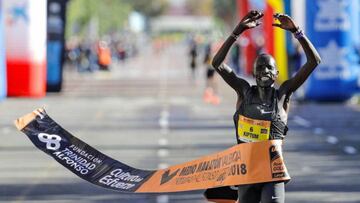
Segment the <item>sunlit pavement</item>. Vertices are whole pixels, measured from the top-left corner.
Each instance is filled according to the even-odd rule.
[[[206,202],[202,196],[202,191],[171,194],[152,195],[144,194],[139,195],[123,194],[92,185],[74,175],[51,158],[35,148],[25,135],[17,131],[13,125],[13,120],[39,107],[45,107],[50,116],[66,129],[95,148],[116,159],[138,168],[147,169],[156,169],[191,160],[213,152],[222,150],[234,144],[235,140],[232,117],[235,107],[235,93],[220,80],[221,105],[204,104],[202,97],[204,86],[204,67],[200,67],[196,81],[191,80],[187,64],[186,48],[176,46],[168,49],[162,53],[155,54],[147,49],[143,55],[112,67],[110,72],[78,73],[73,70],[66,69],[64,91],[60,94],[50,94],[43,99],[10,98],[0,103],[0,129],[2,140],[0,144],[0,202],[45,202],[49,203],[66,202],[127,202],[131,203]],[[360,164],[359,160],[360,140],[360,108],[349,104],[333,104],[299,103],[293,102],[289,120],[289,130],[285,144],[285,159],[293,180],[287,185],[286,202],[295,203],[299,202],[311,203],[322,202],[351,203],[360,202]]]

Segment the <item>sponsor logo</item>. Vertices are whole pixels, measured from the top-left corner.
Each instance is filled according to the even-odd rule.
[[[81,175],[85,175],[96,168],[98,162],[92,162],[87,158],[82,156],[68,148],[65,148],[65,149],[61,151],[57,151],[53,153],[58,159],[59,162],[66,164],[68,169],[73,169],[78,172],[80,172]],[[98,161],[97,159],[93,159],[93,161]]]
[[[277,146],[273,145],[274,146],[271,146],[269,151],[270,153],[270,165],[272,174],[272,178],[283,178],[288,176],[285,166],[282,160],[282,151],[281,146]]]
[[[143,177],[136,175],[131,174],[131,171],[124,171],[123,169],[119,168],[114,170],[113,170],[107,175],[101,178],[98,182],[107,186],[111,188],[121,189],[124,190],[128,190],[134,187],[143,180]]]
[[[272,196],[271,198],[274,200],[277,199],[279,199],[279,197]]]
[[[7,17],[7,24],[11,26],[12,25],[20,21],[22,21],[26,23],[29,23],[28,6],[27,2],[22,5],[15,5],[11,8],[9,9]]]
[[[352,77],[352,75],[348,67],[350,66],[350,65],[347,59],[349,54],[350,53],[348,48],[340,46],[336,41],[332,40],[330,40],[326,46],[319,48],[319,52],[324,62],[320,64],[314,76],[319,80],[323,80],[338,79],[346,80]]]
[[[59,149],[61,145],[60,146],[61,137],[57,135],[51,134],[52,135],[44,133],[39,133],[38,136],[38,138],[41,142],[46,143],[46,147],[48,150],[52,150],[55,151]]]
[[[167,170],[162,176],[160,184],[161,185],[166,183],[176,176],[177,174],[180,170],[181,169],[177,169],[176,171],[170,174],[170,170]]]
[[[274,112],[272,111],[266,111],[262,109],[260,109],[261,114],[272,114]]]
[[[348,9],[350,5],[350,1],[344,0],[328,0],[326,1],[317,1],[317,2],[319,9],[315,17],[315,29],[319,31],[334,31],[338,30],[345,31],[351,29],[351,20],[350,22],[351,17],[347,10]]]

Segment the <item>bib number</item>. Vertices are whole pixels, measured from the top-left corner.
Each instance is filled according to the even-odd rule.
[[[269,121],[259,120],[248,118],[243,116],[239,116],[238,125],[238,139],[244,142],[255,142],[269,140],[270,134],[270,126],[271,122]]]

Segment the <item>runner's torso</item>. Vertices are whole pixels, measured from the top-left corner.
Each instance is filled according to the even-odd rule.
[[[271,102],[268,104],[262,104],[256,96],[256,86],[252,86],[244,93],[244,97],[240,105],[234,115],[234,120],[236,131],[236,136],[238,143],[251,142],[263,141],[267,140],[280,139],[284,139],[287,131],[286,121],[287,117],[281,114],[286,113],[279,104],[278,92],[276,89],[272,88],[273,93]]]

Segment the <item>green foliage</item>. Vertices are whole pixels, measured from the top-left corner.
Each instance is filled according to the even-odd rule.
[[[191,0],[187,0],[186,3],[186,7],[189,13],[193,15],[208,16],[212,15],[214,10],[214,6],[213,5],[215,0],[195,0],[197,1]]]
[[[78,35],[81,37],[88,35],[89,27],[90,22],[96,22],[97,34],[99,36],[124,29],[127,24],[129,14],[133,11],[139,12],[149,18],[161,15],[169,7],[169,0],[89,0],[70,0],[68,4],[66,36],[68,37],[73,34]],[[188,0],[186,3],[187,8],[192,14],[199,15],[209,15],[213,14],[217,20],[218,23],[223,24],[232,24],[235,16],[236,16],[236,0],[199,0],[201,1]]]
[[[131,5],[128,4],[121,0],[72,0],[68,3],[67,20],[67,36],[72,34],[76,34],[81,36],[86,34],[89,24],[91,20],[96,20],[98,25],[98,35],[101,36],[112,31],[118,30],[124,27],[127,21],[129,13],[131,12]]]
[[[216,24],[220,30],[224,30],[231,29],[234,24],[237,23],[237,18],[236,20],[237,14],[237,1],[235,0],[213,0],[214,13],[216,21]]]
[[[213,5],[214,3],[214,7],[215,15],[221,18],[224,18],[230,14],[230,15],[234,15],[236,11],[236,0],[214,0]]]
[[[159,15],[163,13],[167,8],[169,3],[168,4],[168,0],[126,0],[124,1],[131,5],[132,5],[133,9],[138,12],[139,12],[148,17],[154,17]]]
[[[87,34],[89,25],[91,21],[95,21],[97,25],[98,35],[99,36],[123,29],[127,25],[128,15],[134,10],[139,12],[148,17],[156,16],[162,14],[168,6],[168,0],[150,0],[152,1],[144,0],[72,0],[68,2],[66,37],[68,37],[74,34],[80,36],[84,36]]]
[[[214,0],[213,4],[214,6],[214,13],[216,17],[228,22],[232,20],[235,15],[236,17],[236,0]]]

